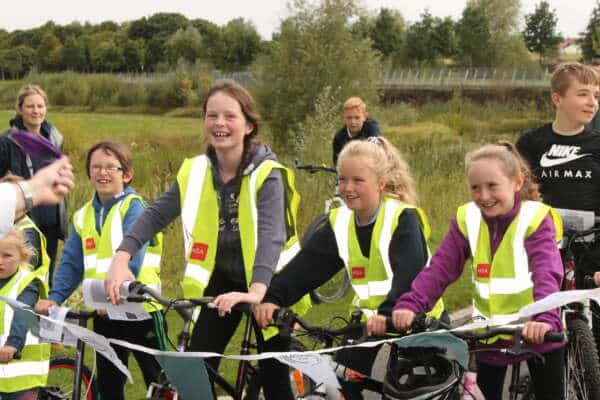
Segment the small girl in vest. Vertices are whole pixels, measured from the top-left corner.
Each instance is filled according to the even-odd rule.
[[[50,349],[49,344],[39,344],[37,338],[28,333],[27,323],[13,313],[13,309],[5,303],[0,303],[0,317],[2,321],[0,336],[0,400],[33,400],[37,399],[38,388],[46,384],[49,365]],[[28,261],[32,254],[33,250],[26,242],[22,232],[14,228],[0,240],[0,295],[14,299],[33,307],[39,297],[45,298],[47,291],[43,282],[34,274],[30,272]],[[15,358],[18,353],[19,357]]]
[[[450,228],[430,262],[429,268],[424,269],[412,283],[411,291],[398,298],[393,315],[394,325],[400,329],[407,329],[413,321],[416,313],[429,309],[449,284],[460,277],[466,261],[470,259],[472,266],[472,277],[475,284],[473,302],[473,318],[504,318],[508,320],[524,306],[560,290],[563,274],[563,268],[557,244],[560,222],[551,208],[539,202],[539,193],[529,171],[512,144],[503,142],[484,146],[467,154],[465,159],[467,180],[473,201],[459,208],[456,217],[450,223]],[[543,343],[544,334],[549,331],[563,331],[559,310],[555,309],[537,315],[525,323],[523,335],[534,352],[543,354],[545,361],[535,357],[528,360],[536,397],[540,399],[563,399],[563,343]],[[507,365],[524,360],[493,351],[485,351],[487,346],[498,348],[508,347],[512,341],[499,338],[482,345],[482,351],[477,352],[478,376],[477,381],[487,400],[500,399]]]
[[[184,236],[186,265],[183,284],[184,297],[216,296],[215,303],[218,313],[203,307],[194,326],[190,346],[191,351],[223,352],[242,318],[242,313],[231,310],[234,305],[241,302],[255,304],[261,302],[274,273],[297,243],[295,223],[298,198],[293,185],[293,173],[277,163],[275,155],[266,144],[253,143],[253,138],[259,133],[260,121],[253,98],[243,87],[231,81],[220,81],[210,88],[203,104],[205,134],[208,145],[205,154],[184,160],[175,181],[169,190],[148,207],[125,237],[117,251],[105,282],[107,293],[115,303],[119,300],[118,290],[123,281],[133,278],[127,267],[128,260],[138,251],[140,244],[165,227],[177,217],[181,216]],[[267,399],[291,399],[292,395],[287,367],[272,359],[260,360],[264,394]],[[258,351],[286,351],[290,343],[278,335],[270,338],[257,331]],[[221,362],[219,357],[207,358],[207,362],[215,371]]]
[[[15,221],[15,228],[23,232],[26,241],[33,250],[33,253],[29,260],[29,265],[33,271],[43,279],[47,284],[49,281],[49,270],[51,261],[47,253],[46,247],[46,238],[34,221],[26,214]],[[0,183],[4,182],[13,183],[24,180],[22,179],[24,178],[8,173],[0,181]]]
[[[144,210],[144,202],[138,193],[129,186],[133,178],[132,156],[127,147],[119,142],[103,141],[92,146],[86,156],[86,170],[91,185],[95,191],[91,200],[74,213],[72,230],[66,241],[48,300],[41,300],[36,306],[36,312],[47,314],[49,307],[64,303],[84,279],[103,279],[110,263],[113,252],[123,235]],[[155,308],[149,308],[151,319],[136,321],[111,321],[102,309],[94,319],[94,331],[108,338],[119,339],[157,349],[164,348],[162,313]],[[150,238],[150,243],[144,243],[129,263],[129,267],[140,281],[160,287],[159,276],[161,237]],[[113,366],[111,362],[98,353],[96,361],[98,389],[102,399],[124,399],[125,376]],[[161,368],[154,357],[145,353],[133,351],[147,384],[157,381]],[[130,350],[115,345],[115,350],[122,362],[127,366]]]
[[[386,316],[390,317],[395,300],[408,290],[413,279],[425,267],[428,257],[427,237],[429,229],[426,217],[422,210],[416,207],[417,198],[414,182],[407,164],[394,146],[382,136],[362,141],[353,141],[347,144],[339,155],[337,167],[339,180],[339,191],[346,205],[331,211],[328,222],[321,225],[311,237],[306,240],[301,250],[282,272],[273,278],[263,304],[255,308],[255,316],[260,324],[265,325],[271,322],[273,310],[281,306],[287,307],[303,296],[332,278],[340,270],[345,268],[350,277],[355,296],[351,310],[361,309],[367,318],[367,329],[370,334],[382,336],[386,331]],[[354,349],[338,353],[337,361],[357,372],[346,373],[354,378],[364,375],[369,375],[378,349]],[[343,392],[346,399],[362,399],[360,382],[344,382]],[[440,318],[444,308],[441,302],[434,307],[435,300],[427,310],[435,309],[435,317]]]

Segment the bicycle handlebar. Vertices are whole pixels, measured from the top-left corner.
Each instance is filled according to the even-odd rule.
[[[319,172],[327,172],[337,174],[337,170],[335,168],[324,165],[319,166],[306,164],[308,165],[300,165],[297,159],[294,162],[294,168],[300,170],[304,170],[312,174]]]

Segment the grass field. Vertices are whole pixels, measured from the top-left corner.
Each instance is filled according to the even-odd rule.
[[[407,158],[417,180],[420,203],[428,215],[432,226],[432,250],[439,243],[457,206],[468,200],[462,162],[465,152],[479,144],[500,139],[514,140],[517,135],[548,120],[551,116],[532,107],[504,104],[478,105],[459,99],[454,99],[448,103],[428,105],[418,109],[400,104],[374,110],[371,115],[381,123],[384,134],[396,144]],[[135,176],[132,184],[146,199],[154,199],[171,185],[182,159],[201,153],[203,148],[201,120],[194,118],[177,118],[161,116],[121,114],[84,114],[49,111],[49,118],[65,136],[64,152],[70,156],[76,168],[77,187],[69,196],[69,208],[71,213],[91,196],[92,190],[87,181],[83,164],[87,148],[99,140],[108,139],[122,141],[130,146],[134,155]],[[161,277],[166,294],[172,296],[180,295],[180,285],[183,271],[182,242],[179,221],[175,221],[165,232],[165,247]],[[325,177],[297,175],[297,186],[302,196],[301,211],[299,215],[301,232],[323,208],[323,200],[331,194],[332,186]],[[451,286],[444,297],[448,310],[454,310],[468,303],[470,286],[468,277],[464,273],[462,278]],[[334,315],[345,315],[349,296],[338,304],[313,307],[306,318],[317,323],[325,323]],[[127,386],[128,399],[143,398],[144,392],[141,376],[135,362],[131,362],[135,383]],[[290,166],[296,155],[291,149],[274,149],[283,162]],[[169,316],[170,335],[176,334],[179,322],[175,316]],[[314,152],[328,155],[323,161],[329,161],[329,141]],[[0,121],[7,121],[13,115],[12,111],[0,111]],[[228,349],[228,353],[238,353],[239,343],[236,339]],[[223,368],[232,377],[233,363],[225,361]],[[270,143],[270,134],[267,128],[261,139]]]

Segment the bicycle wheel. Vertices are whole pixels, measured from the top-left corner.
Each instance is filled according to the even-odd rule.
[[[73,384],[75,369],[75,359],[68,357],[55,357],[50,360],[48,379],[46,387],[41,391],[47,393],[47,398],[52,399],[72,399]],[[83,364],[81,375],[81,399],[90,400],[95,400],[95,381],[89,368]]]
[[[327,282],[310,293],[311,300],[316,304],[325,303],[329,303],[337,301],[343,298],[350,288],[350,281],[347,273],[344,268],[337,273]],[[314,219],[306,230],[302,240],[302,244],[305,244],[314,233],[324,224],[329,223],[327,214],[323,214]]]
[[[313,381],[301,371],[290,367],[289,372],[290,379],[293,396],[294,399],[302,397],[311,393],[314,391],[315,385]],[[264,396],[262,392],[262,387],[260,371],[256,367],[256,372],[250,376],[246,389],[244,400],[263,400]],[[293,337],[290,348],[290,351],[306,351],[306,347],[298,340]]]
[[[580,318],[572,318],[567,321],[567,327],[569,343],[566,348],[565,372],[566,398],[569,400],[582,399],[600,399],[600,366],[594,338],[587,322]]]

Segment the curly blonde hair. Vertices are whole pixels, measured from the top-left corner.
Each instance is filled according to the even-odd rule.
[[[477,149],[468,152],[465,157],[465,172],[468,173],[472,163],[482,159],[495,159],[500,163],[503,173],[511,179],[516,179],[520,174],[523,178],[523,185],[520,191],[521,199],[539,201],[541,198],[537,184],[528,166],[512,143],[504,141],[485,145]]]
[[[378,178],[385,178],[385,184],[384,191],[387,196],[396,198],[406,203],[413,205],[417,205],[417,196],[414,179],[407,163],[397,148],[389,141],[382,137],[372,137],[367,140],[357,140],[349,142],[340,153],[337,166],[339,172],[339,167],[343,161],[348,158],[362,156],[367,160],[367,167],[375,173]]]

